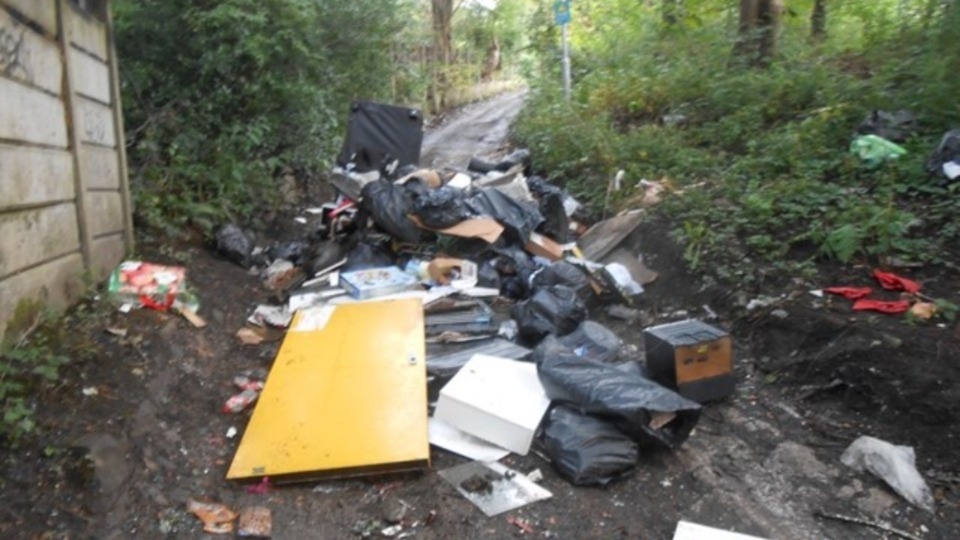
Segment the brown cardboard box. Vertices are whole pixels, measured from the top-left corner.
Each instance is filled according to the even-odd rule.
[[[644,331],[647,365],[651,378],[675,389],[683,396],[699,402],[704,402],[725,397],[733,393],[735,382],[733,373],[732,340],[727,332],[696,320],[685,320],[649,328]]]

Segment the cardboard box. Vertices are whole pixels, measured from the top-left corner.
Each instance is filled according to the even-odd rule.
[[[532,233],[525,248],[531,254],[545,258],[551,261],[558,261],[562,259],[566,250],[565,246],[546,236],[536,233]]]
[[[725,397],[733,393],[736,380],[733,373],[732,342],[730,336],[724,331],[697,320],[685,320],[649,328],[644,331],[647,368],[651,378],[667,386],[674,388],[683,396],[701,403]]]
[[[369,269],[343,273],[339,279],[341,287],[353,297],[360,300],[379,297],[413,289],[419,286],[417,278],[406,273],[394,266],[389,267]]]
[[[464,432],[522,455],[527,454],[536,431],[550,403],[538,377],[535,364],[491,356],[475,355],[440,392],[435,417]]]
[[[424,226],[417,216],[411,214],[409,217],[419,228],[432,231],[451,236],[455,236],[465,238],[478,238],[492,244],[500,237],[505,228],[492,218],[486,217],[473,218],[465,220],[451,227],[443,229],[431,229]]]

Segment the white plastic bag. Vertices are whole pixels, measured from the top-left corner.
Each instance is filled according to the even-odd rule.
[[[896,492],[912,504],[931,513],[934,511],[934,500],[930,490],[916,468],[914,451],[912,447],[894,445],[885,441],[867,436],[861,436],[850,445],[841,456],[841,462],[857,470],[866,470],[881,478]]]

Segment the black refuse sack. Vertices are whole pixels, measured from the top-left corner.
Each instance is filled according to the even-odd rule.
[[[266,250],[266,256],[272,261],[283,259],[291,262],[296,266],[305,266],[309,260],[310,244],[304,241],[298,240],[275,244]]]
[[[947,163],[953,162],[960,167],[960,129],[954,129],[945,134],[937,148],[932,154],[928,160],[926,165],[929,172],[943,176],[947,176],[943,166]],[[947,178],[954,181],[957,177],[951,178]]]
[[[882,110],[875,110],[870,112],[857,129],[857,133],[861,135],[872,134],[894,142],[903,142],[916,131],[917,119],[913,113],[905,110],[890,112]]]
[[[504,158],[496,165],[495,170],[505,172],[518,165],[522,165],[524,174],[529,176],[532,162],[529,150],[525,149],[518,149]]]
[[[475,215],[484,215],[489,216],[505,227],[505,231],[511,242],[525,245],[531,233],[536,230],[544,220],[542,216],[534,203],[525,204],[514,200],[496,189],[490,188],[483,188],[467,199],[467,204]]]
[[[533,289],[562,285],[566,286],[574,290],[582,303],[589,305],[595,298],[595,294],[589,274],[584,268],[566,261],[558,261],[547,266],[535,274],[532,279],[532,285]]]
[[[514,305],[511,310],[511,317],[517,322],[520,338],[527,343],[536,343],[549,334],[562,336],[574,331],[577,327],[586,317],[586,309],[577,296],[574,290],[564,286],[555,286],[536,290],[531,298]]]
[[[412,199],[402,186],[398,186],[388,181],[378,180],[365,185],[362,190],[362,201],[361,206],[365,213],[370,216],[381,229],[398,240],[410,243],[419,243],[421,238],[421,232],[414,222],[409,219],[408,215],[412,213],[413,205]]]
[[[228,224],[220,228],[216,235],[216,248],[225,258],[242,266],[248,269],[252,264],[252,253],[255,248],[255,239],[253,235],[235,224]]]
[[[613,332],[601,324],[593,321],[584,321],[574,332],[559,338],[559,342],[580,357],[607,363],[619,360],[619,351],[623,344],[622,340]]]
[[[489,162],[485,160],[479,158],[473,157],[470,161],[467,168],[468,171],[478,173],[485,174],[496,169],[497,164]]]
[[[347,250],[346,246],[335,241],[325,241],[317,244],[313,247],[310,253],[310,259],[307,268],[311,276],[317,273],[327,269],[339,262],[346,256]]]
[[[467,204],[462,190],[448,186],[444,186],[439,188],[427,190],[418,197],[414,205],[414,211],[425,226],[434,229],[442,229],[450,227],[474,216]]]
[[[538,200],[539,211],[544,216],[544,221],[540,226],[539,231],[561,243],[566,243],[569,233],[569,220],[564,203],[566,195],[562,189],[549,183],[540,176],[532,176],[527,181],[528,187]]]
[[[535,351],[534,360],[538,362],[538,374],[548,397],[552,400],[570,405],[583,413],[609,417],[617,427],[644,447],[675,449],[686,440],[699,419],[701,406],[644,377],[639,365],[631,361],[619,366],[579,357],[556,340],[550,340],[549,344]]]
[[[562,405],[553,408],[548,415],[543,434],[546,451],[554,466],[561,475],[577,486],[604,486],[613,481],[624,478],[635,469],[639,455],[636,443],[606,420],[601,418],[583,414],[572,408]]]

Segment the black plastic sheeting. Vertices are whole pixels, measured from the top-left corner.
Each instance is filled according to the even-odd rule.
[[[295,241],[284,242],[276,244],[267,249],[265,253],[269,260],[286,260],[291,262],[297,266],[303,266],[309,261],[310,244],[302,240],[293,240]]]
[[[623,342],[615,333],[599,323],[592,321],[584,321],[574,332],[559,338],[559,342],[580,357],[607,363],[617,361]]]
[[[543,434],[546,453],[559,473],[576,486],[605,486],[614,481],[625,478],[635,469],[639,456],[637,444],[629,437],[604,419],[580,413],[576,409],[560,405],[553,408],[548,415]]]
[[[511,316],[518,324],[518,334],[522,341],[528,343],[536,343],[549,334],[562,336],[573,332],[586,317],[587,311],[578,298],[574,290],[564,286],[556,286],[548,288],[537,289],[529,299],[515,304],[511,310]]]
[[[547,338],[550,342],[537,348],[532,356],[538,365],[538,373],[548,397],[554,401],[567,404],[583,413],[607,417],[622,431],[644,447],[676,449],[686,440],[699,419],[701,406],[644,377],[643,370],[635,362],[613,365],[580,357],[551,336]],[[656,413],[675,413],[677,417],[658,429],[650,425]]]
[[[447,186],[425,191],[417,198],[414,204],[414,211],[426,227],[437,229],[449,228],[475,215],[467,204],[462,190]]]
[[[892,112],[881,110],[872,110],[857,129],[857,133],[862,135],[873,134],[894,142],[903,142],[917,130],[917,117],[909,111],[901,110]]]
[[[342,168],[353,162],[355,171],[362,172],[381,169],[384,163],[396,159],[400,167],[417,164],[419,160],[423,136],[423,115],[419,110],[365,101],[357,101],[352,104],[348,121],[347,132],[342,151],[337,162]]]
[[[557,285],[567,286],[575,291],[579,299],[585,304],[589,305],[595,300],[596,296],[590,277],[584,268],[566,261],[559,261],[550,264],[535,274],[532,279],[532,288],[547,288]]]
[[[541,177],[534,176],[527,179],[527,186],[537,199],[540,213],[544,216],[544,221],[540,226],[539,231],[551,237],[559,243],[566,243],[569,235],[569,227],[570,221],[564,206],[566,195],[562,189],[549,183]]]
[[[390,252],[386,249],[382,247],[365,243],[359,243],[351,250],[347,256],[347,261],[341,269],[344,272],[374,268],[381,268],[395,265],[396,261]]]
[[[482,188],[467,199],[467,204],[476,215],[484,215],[489,216],[505,227],[505,234],[511,242],[518,243],[521,247],[526,244],[530,236],[543,221],[543,217],[534,203],[525,204],[514,200],[494,188]]]
[[[398,240],[410,243],[418,243],[421,239],[421,231],[408,216],[413,210],[413,198],[405,191],[403,187],[384,180],[378,180],[367,184],[363,187],[361,208],[382,230]]]
[[[242,266],[248,268],[253,264],[252,253],[255,248],[255,239],[253,235],[235,224],[226,224],[216,234],[216,247],[219,253],[229,260]]]

